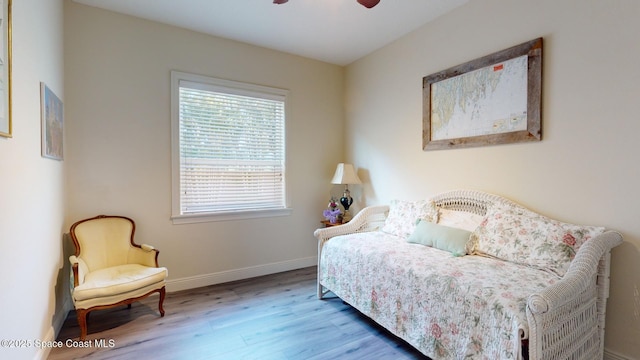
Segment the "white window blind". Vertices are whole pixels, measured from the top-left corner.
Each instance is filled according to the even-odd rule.
[[[179,165],[179,215],[240,212],[280,209],[286,208],[285,189],[285,94],[280,90],[207,78],[212,80],[206,83],[183,79],[178,79]]]

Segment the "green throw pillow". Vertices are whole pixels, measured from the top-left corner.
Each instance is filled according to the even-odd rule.
[[[462,256],[467,254],[466,245],[472,232],[462,229],[441,225],[427,221],[420,221],[417,225],[415,231],[411,234],[407,240],[408,242],[420,244],[437,248],[438,249],[450,252],[455,256]]]

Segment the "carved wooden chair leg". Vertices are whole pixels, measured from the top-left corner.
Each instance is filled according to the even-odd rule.
[[[80,336],[80,340],[82,341],[86,339],[87,333],[87,321],[88,311],[85,309],[78,309],[76,310],[78,323],[81,331]]]
[[[162,287],[159,291],[160,296],[159,303],[159,310],[162,318],[163,316],[164,318],[165,312],[163,308],[163,303],[165,298],[165,294],[166,292],[165,287]]]

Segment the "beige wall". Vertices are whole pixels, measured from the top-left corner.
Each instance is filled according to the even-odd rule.
[[[62,238],[65,206],[64,173],[65,162],[42,158],[40,154],[40,81],[45,82],[59,98],[65,101],[63,77],[63,0],[13,0],[13,138],[0,138],[0,290],[0,339],[53,339],[55,330],[52,326],[62,320],[67,313],[60,315],[65,306],[58,300],[65,291],[65,278],[61,273],[65,260],[62,255]],[[33,346],[21,349],[0,347],[0,359],[31,359],[44,354]]]
[[[294,267],[313,262],[316,252],[312,233],[330,191],[337,191],[328,184],[337,161],[353,160],[365,184],[351,188],[360,205],[383,203],[395,198],[420,199],[451,188],[474,188],[501,194],[548,215],[567,221],[606,226],[623,232],[625,243],[613,251],[612,286],[608,309],[606,346],[609,353],[640,359],[640,222],[639,168],[634,157],[640,125],[635,104],[640,93],[640,49],[638,45],[640,6],[635,0],[517,2],[505,0],[479,0],[470,3],[346,68],[340,67],[136,19],[64,1],[64,46],[62,28],[62,1],[14,0],[14,138],[0,140],[0,187],[3,191],[0,213],[0,288],[9,290],[0,295],[0,338],[45,339],[53,337],[54,326],[65,316],[67,249],[62,250],[62,235],[73,221],[100,213],[119,213],[137,219],[139,241],[153,244],[161,250],[160,263],[169,267],[171,286],[180,288]],[[288,217],[173,226],[170,221],[169,73],[172,69],[290,89],[292,114],[288,126],[293,215]],[[544,36],[543,142],[423,153],[421,149],[421,80],[423,76],[540,36]],[[44,81],[65,103],[65,162],[40,158],[39,81]],[[0,358],[30,359],[44,354],[33,348],[19,350],[1,349]],[[349,136],[343,147],[343,123]]]
[[[67,95],[68,175],[68,201],[67,226],[76,220],[104,213],[130,216],[137,221],[137,241],[151,243],[160,250],[160,263],[169,268],[169,291],[316,264],[316,244],[312,231],[318,227],[322,209],[329,197],[330,179],[336,163],[342,160],[343,88],[344,68],[228,40],[213,37],[77,4],[67,0],[65,12],[65,82]],[[171,219],[170,94],[170,70],[177,70],[290,90],[287,125],[288,177],[293,211],[292,216],[183,225],[173,225]]]
[[[355,193],[358,199],[366,204],[384,203],[394,198],[418,200],[449,189],[473,188],[504,195],[542,213],[565,221],[606,226],[621,231],[626,242],[613,251],[612,281],[607,318],[606,348],[611,352],[634,358],[640,358],[640,207],[640,168],[637,157],[637,147],[640,124],[638,117],[638,100],[640,96],[640,46],[638,46],[640,3],[632,0],[597,1],[593,0],[551,1],[478,0],[471,2],[348,67],[346,81],[346,123],[349,139],[345,154],[358,167],[366,185]],[[422,113],[421,84],[423,76],[538,37],[544,37],[543,94],[543,142],[425,152],[421,150]]]

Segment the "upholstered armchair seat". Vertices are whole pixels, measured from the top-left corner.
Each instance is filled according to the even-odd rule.
[[[98,298],[111,297],[115,299],[120,296],[123,300],[131,297],[131,294],[147,287],[156,285],[164,281],[167,276],[167,269],[163,267],[153,268],[137,264],[128,264],[97,270],[86,275],[83,283],[74,289],[74,299],[77,305],[84,305],[80,302]]]
[[[139,245],[134,242],[135,223],[127,217],[102,215],[80,221],[71,226],[71,235],[77,252],[69,258],[72,265],[73,279],[72,299],[75,307],[81,332],[80,338],[84,341],[87,331],[86,317],[90,311],[122,305],[129,305],[156,292],[160,294],[159,307],[160,315],[164,316],[163,302],[165,295],[165,281],[168,275],[167,268],[158,266],[157,258],[160,251],[149,245]]]

